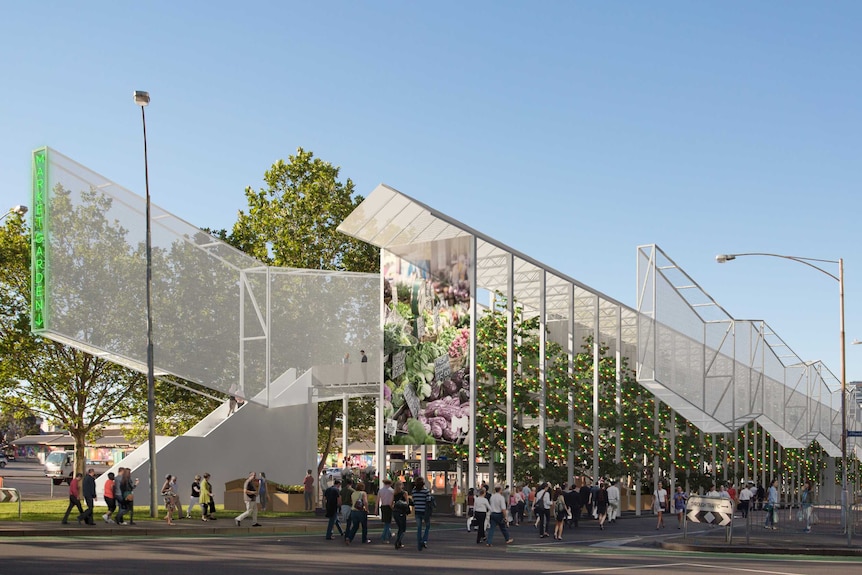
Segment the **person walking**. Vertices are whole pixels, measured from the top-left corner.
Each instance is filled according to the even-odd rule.
[[[811,481],[810,480],[805,482],[801,497],[801,507],[802,519],[805,523],[804,532],[810,534],[813,523],[814,506],[814,493]]]
[[[477,529],[476,543],[478,544],[486,540],[486,524],[488,519],[488,514],[490,511],[490,505],[485,488],[480,488],[477,497],[474,502],[474,512]]]
[[[596,493],[594,505],[595,505],[598,522],[599,522],[600,530],[604,530],[604,524],[607,518],[609,501],[609,498],[607,490],[607,485],[604,481],[600,481],[598,485],[599,489]]]
[[[766,501],[764,505],[764,509],[766,512],[766,517],[764,525],[764,528],[773,530],[777,529],[776,524],[778,513],[778,506],[779,496],[777,486],[777,480],[773,479],[766,494]]]
[[[390,543],[392,536],[391,532],[392,514],[392,507],[394,491],[391,479],[387,478],[383,480],[383,486],[379,491],[377,497],[377,501],[383,525],[382,539],[383,543]]]
[[[79,472],[75,477],[70,480],[69,487],[69,503],[67,509],[61,522],[63,524],[68,524],[68,518],[73,508],[77,507],[79,514],[78,519],[79,525],[84,512],[80,502],[80,485],[83,475]]]
[[[107,479],[104,484],[103,497],[108,508],[108,511],[102,516],[105,523],[109,524],[114,523],[112,516],[117,507],[116,499],[114,494],[115,480],[115,476],[114,472],[108,472]]]
[[[314,495],[314,478],[312,474],[312,470],[308,468],[307,474],[303,481],[305,505],[305,511],[313,511]]]
[[[427,547],[427,540],[430,529],[430,521],[429,502],[431,495],[429,491],[425,486],[425,480],[421,477],[415,478],[413,490],[411,494],[412,501],[417,524],[417,547],[420,552]],[[425,528],[423,533],[423,524]]]
[[[555,532],[554,536],[555,540],[562,540],[562,536],[563,530],[569,511],[566,501],[565,494],[561,488],[557,487],[554,492],[554,506]]]
[[[173,478],[171,474],[168,474],[162,487],[161,494],[163,496],[166,512],[165,518],[167,525],[172,526],[174,525],[173,518],[173,514],[176,509],[176,494],[174,490],[174,484],[172,480]]]
[[[79,524],[82,520],[86,525],[96,525],[93,518],[94,506],[94,502],[96,495],[95,470],[91,468],[87,472],[82,481],[82,485],[81,489],[83,497],[88,508],[83,512],[82,516],[78,518]]]
[[[621,494],[616,481],[613,479],[607,489],[608,505],[608,518],[611,523],[615,523],[620,514],[621,498]]]
[[[115,520],[116,524],[121,525],[123,522],[123,518],[125,513],[126,507],[123,497],[122,481],[123,481],[125,468],[119,467],[116,475],[114,479],[114,496],[118,511]]]
[[[175,509],[174,509],[177,514],[177,519],[181,519],[184,515],[183,514],[183,508],[181,503],[181,499],[179,495],[179,489],[177,488],[178,478],[177,476],[172,476],[172,490],[175,494],[174,500],[175,502]]]
[[[492,546],[494,531],[498,526],[508,545],[514,542],[510,535],[508,528],[508,507],[506,499],[502,493],[502,486],[496,485],[494,494],[491,497],[489,502],[490,518],[490,526],[487,536],[487,546]]]
[[[200,501],[202,509],[202,521],[208,521],[215,518],[214,515],[215,507],[213,498],[211,493],[210,474],[205,472],[200,482]]]
[[[343,526],[345,538],[351,527],[351,515],[353,495],[354,490],[353,487],[354,484],[352,479],[348,478],[344,482],[340,491],[341,505],[341,522]]]
[[[573,482],[568,491],[564,493],[565,502],[568,509],[566,525],[569,527],[577,527],[579,523],[579,519],[581,502],[579,491],[575,482]]]
[[[663,515],[668,509],[668,495],[663,483],[659,481],[658,487],[654,493],[654,509],[657,515],[657,521],[656,530],[658,530],[665,527]]]
[[[260,510],[265,512],[267,509],[268,501],[268,497],[267,482],[265,472],[259,472],[258,489],[258,502]]]
[[[741,490],[739,494],[739,508],[742,518],[747,518],[753,494],[752,492],[753,484],[749,481]]]
[[[341,479],[335,479],[333,485],[327,488],[324,492],[325,515],[328,519],[327,528],[325,538],[332,541],[333,526],[337,528],[340,536],[344,536],[344,532],[339,521],[339,517],[341,504],[341,497],[340,493]]]
[[[403,547],[402,540],[407,527],[406,522],[406,518],[410,511],[410,504],[409,497],[403,489],[403,485],[400,481],[396,481],[393,493],[393,517],[397,527],[397,531],[394,546],[396,550]]]
[[[121,499],[123,503],[121,514],[123,519],[128,513],[129,521],[122,520],[118,514],[117,523],[121,525],[135,525],[134,518],[134,491],[140,481],[137,478],[133,480],[131,476],[131,468],[123,468],[120,480],[120,485]]]
[[[200,505],[201,509],[202,519],[206,516],[206,510],[200,502],[201,488],[201,475],[195,475],[193,482],[191,485],[191,491],[189,504],[187,508],[187,512],[186,519],[192,519],[192,509],[196,506]]]
[[[547,482],[544,482],[536,494],[535,503],[535,510],[538,520],[538,527],[541,538],[549,537],[549,526],[551,502],[550,487]]]
[[[678,529],[681,529],[683,522],[683,516],[685,511],[687,496],[684,492],[682,486],[678,485],[673,496],[673,500],[674,510],[677,516],[678,522]]]
[[[368,536],[368,524],[367,520],[368,512],[368,501],[364,483],[361,482],[357,483],[356,488],[352,495],[351,518],[351,526],[345,538],[345,544],[350,545],[361,525],[362,530],[362,543],[372,543]]]
[[[241,526],[241,521],[251,515],[253,522],[252,527],[259,527],[257,515],[258,511],[256,499],[257,495],[256,473],[252,471],[249,474],[243,486],[244,498],[246,509],[243,513],[236,517],[235,520],[237,527]]]

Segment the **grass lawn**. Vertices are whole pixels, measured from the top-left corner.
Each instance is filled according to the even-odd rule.
[[[68,505],[68,500],[21,501],[21,514],[20,521],[55,521],[59,523],[63,516]],[[19,522],[18,511],[18,503],[0,503],[0,522]],[[162,521],[165,515],[165,507],[160,505],[158,519],[149,517],[149,504],[140,504],[135,507],[135,521]],[[275,513],[259,511],[258,516],[264,518],[295,517],[306,517],[314,514],[307,512]],[[240,513],[239,511],[229,511],[225,512],[222,505],[216,505],[216,517],[225,518],[232,517]],[[94,512],[97,521],[101,521],[101,515],[106,512],[107,508],[103,506],[96,506]],[[74,508],[70,515],[70,522],[76,521],[78,513]],[[199,508],[195,508],[194,516],[199,518]],[[82,507],[86,508],[82,501]]]

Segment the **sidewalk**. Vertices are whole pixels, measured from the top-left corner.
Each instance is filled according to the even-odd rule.
[[[749,527],[739,518],[735,518],[731,543],[726,543],[726,529],[722,527],[702,526],[697,524],[697,530],[690,530],[687,537],[680,536],[667,539],[661,543],[661,547],[668,550],[722,553],[744,553],[786,555],[862,556],[862,532],[853,531],[852,546],[847,546],[847,535],[838,524],[816,524],[809,533],[804,533],[801,522],[793,521],[785,521],[775,530],[764,529],[762,521],[753,521]]]

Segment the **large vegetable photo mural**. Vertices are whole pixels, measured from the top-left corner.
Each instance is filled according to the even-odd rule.
[[[384,299],[386,310],[384,329],[384,404],[385,440],[387,444],[416,445],[441,443],[456,444],[465,442],[470,424],[469,333],[469,261],[465,254],[439,253],[416,264],[384,251],[383,259]]]

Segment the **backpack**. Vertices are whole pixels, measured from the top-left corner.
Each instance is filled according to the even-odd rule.
[[[566,511],[566,505],[564,500],[561,496],[556,500],[555,505],[555,510],[557,513],[561,513]]]

